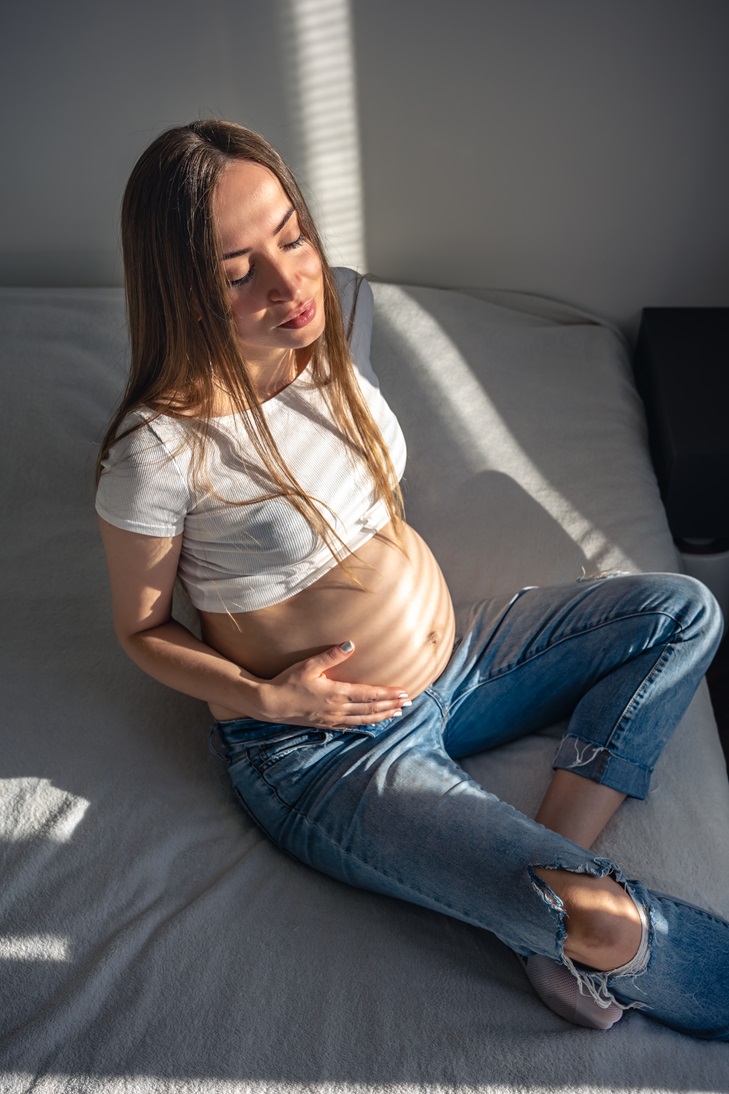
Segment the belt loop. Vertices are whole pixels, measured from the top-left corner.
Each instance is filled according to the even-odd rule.
[[[228,760],[224,752],[218,750],[213,743],[213,738],[218,729],[218,725],[215,721],[211,727],[208,736],[208,750],[215,756],[225,761]]]

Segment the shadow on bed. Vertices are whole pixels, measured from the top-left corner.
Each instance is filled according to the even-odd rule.
[[[92,511],[91,475],[95,444],[122,379],[118,350],[122,295],[110,290],[12,290],[0,295],[4,366],[13,397],[4,406],[4,496],[10,531],[0,542],[5,628],[3,669],[6,728],[0,762],[0,981],[0,1051],[7,1094],[19,1091],[251,1091],[288,1082],[299,1088],[485,1087],[491,1090],[719,1090],[727,1074],[727,1048],[686,1039],[633,1014],[607,1035],[571,1028],[536,1001],[515,958],[490,935],[430,912],[344,887],[288,859],[271,846],[238,808],[219,762],[207,752],[205,705],[167,691],[142,675],[117,647],[108,615],[106,577]],[[576,436],[560,407],[561,391],[533,387],[534,360],[508,398],[508,368],[497,414],[473,419],[473,403],[455,386],[456,410],[446,405],[408,349],[412,315],[396,322],[401,299],[376,285],[382,310],[374,357],[410,442],[407,497],[414,523],[434,546],[460,601],[519,585],[559,580],[640,554],[643,516],[623,530],[624,548],[603,546],[622,505],[639,515],[642,492],[613,499],[601,479],[592,503],[588,481],[601,457],[578,446],[603,430],[580,421]],[[682,878],[689,897],[705,891],[720,905],[726,809],[717,789],[705,695],[657,781],[655,800],[609,829],[610,850],[631,866],[647,858],[650,882]],[[488,788],[525,809],[548,775],[553,740],[539,735],[469,760],[467,766]],[[481,362],[467,358],[490,400],[498,401],[488,376],[499,360],[505,331],[495,322]],[[551,436],[565,434],[566,451],[553,465],[540,457],[544,423],[556,418]],[[717,848],[713,868],[691,858],[698,840]],[[517,436],[530,461],[496,443],[506,428]],[[565,499],[576,491],[590,518],[576,519]],[[678,809],[689,837],[676,847],[672,817]],[[667,556],[661,525],[645,535]],[[482,432],[485,446],[477,458],[466,437]]]

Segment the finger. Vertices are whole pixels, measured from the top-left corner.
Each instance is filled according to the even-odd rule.
[[[354,729],[364,726],[373,726],[385,721],[402,716],[403,711],[397,710],[361,715],[350,715],[341,714],[336,717],[332,716],[328,719],[325,728],[336,730]]]
[[[388,704],[392,706],[410,705],[407,692],[402,689],[386,687],[375,687],[370,685],[344,684],[340,685],[342,701],[351,704],[371,706],[373,704]]]
[[[336,713],[330,712],[327,717],[330,722],[339,726],[352,726],[370,724],[376,724],[383,721],[401,717],[405,712],[403,708],[409,707],[413,704],[408,700],[399,700],[394,707],[391,703],[361,704],[341,705]]]
[[[348,659],[354,651],[355,647],[353,642],[347,641],[339,645],[331,647],[323,652],[306,659],[301,665],[306,667],[307,671],[312,671],[318,674],[323,673]]]
[[[342,713],[354,717],[361,717],[373,715],[392,716],[392,714],[412,705],[411,700],[399,698],[362,702],[348,701],[340,701],[339,707]]]

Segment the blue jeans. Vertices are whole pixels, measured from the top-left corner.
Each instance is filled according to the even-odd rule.
[[[696,581],[679,575],[659,574],[590,579],[567,587],[533,588],[476,606],[443,674],[397,718],[336,732],[240,719],[216,723],[235,793],[256,822],[281,849],[326,874],[365,889],[405,899],[491,931],[518,954],[541,953],[567,965],[588,990],[626,1006],[645,1006],[647,1015],[699,1036],[729,1040],[729,924],[693,907],[652,892],[624,877],[618,866],[553,833],[481,788],[456,761],[569,717],[554,764],[634,797],[646,797],[653,767],[693,696],[721,638],[721,614],[710,593]],[[535,866],[614,876],[628,890],[649,926],[642,949],[630,965],[609,974],[578,968],[562,953],[566,930],[560,900],[535,873]],[[686,1001],[705,989],[708,975],[705,966],[692,989],[691,970],[705,958],[719,963],[720,985],[703,1006]],[[669,961],[665,956],[680,934],[679,949]]]

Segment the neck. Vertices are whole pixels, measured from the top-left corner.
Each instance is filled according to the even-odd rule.
[[[280,356],[265,364],[248,365],[254,387],[261,402],[274,397],[296,379],[299,374],[306,366],[311,358],[313,351],[313,347],[307,347],[303,349],[285,351]]]
[[[274,396],[290,384],[297,374],[295,351],[291,350],[283,353],[265,364],[248,365],[252,382],[260,401],[264,401]]]
[[[259,362],[246,362],[246,366],[257,397],[256,401],[260,404],[274,397],[287,387],[300,374],[310,361],[314,350],[314,346],[303,349],[284,351],[274,359],[265,363]],[[216,416],[234,412],[235,404],[226,386],[219,382],[214,375],[213,382],[216,392],[215,403],[211,413]]]

